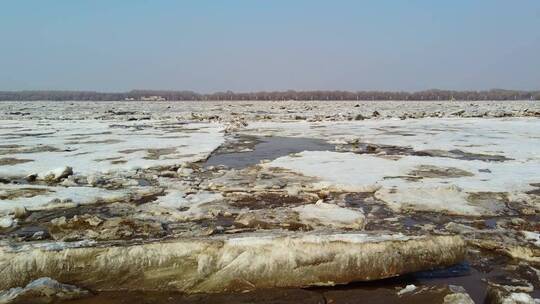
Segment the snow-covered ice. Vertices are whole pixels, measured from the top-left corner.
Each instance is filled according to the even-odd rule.
[[[181,165],[186,162],[192,162],[205,159],[213,151],[222,144],[224,140],[221,125],[209,123],[192,123],[188,124],[172,121],[150,121],[137,122],[92,120],[68,121],[49,120],[9,121],[0,121],[0,158],[7,157],[28,160],[10,165],[0,165],[0,177],[21,177],[48,171],[65,166],[71,166],[75,174],[88,174],[98,172],[122,171],[159,166]]]

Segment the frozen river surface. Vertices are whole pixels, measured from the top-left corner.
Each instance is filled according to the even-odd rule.
[[[397,103],[344,103],[337,107],[318,102],[310,103],[139,103],[127,110],[126,103],[101,103],[93,111],[84,103],[57,103],[14,103],[0,103],[0,232],[0,297],[0,303],[41,297],[85,303],[132,303],[138,299],[157,304],[167,299],[184,303],[214,302],[247,303],[351,303],[350,298],[359,297],[391,303],[431,303],[473,299],[478,303],[490,298],[540,297],[540,121],[536,116],[538,104],[527,102],[509,104],[412,103],[408,112]],[[61,283],[45,281],[30,282],[47,276]],[[42,284],[55,291],[44,295]]]

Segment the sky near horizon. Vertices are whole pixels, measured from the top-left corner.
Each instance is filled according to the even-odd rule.
[[[398,1],[328,0],[230,0],[226,1],[120,0],[50,0],[0,0],[0,90],[51,89],[113,91],[144,89],[194,90],[202,93],[226,90],[238,91],[335,89],[340,90],[420,90],[434,88],[462,90],[500,88],[532,90],[540,88],[540,1],[466,0],[443,1],[423,0]]]

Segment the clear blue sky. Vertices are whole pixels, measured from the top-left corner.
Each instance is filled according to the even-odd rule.
[[[0,0],[0,90],[55,89],[118,91],[133,89],[187,89],[204,92],[230,89],[236,91],[297,89],[392,90],[419,90],[431,88],[456,89],[487,89],[491,88],[540,89],[540,0],[456,0],[450,1],[348,0],[216,0],[212,1],[62,0]]]

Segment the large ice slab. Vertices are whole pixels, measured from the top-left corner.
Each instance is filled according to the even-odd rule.
[[[77,121],[41,120],[13,121],[5,120],[0,122],[0,177],[19,177],[48,171],[59,167],[68,166],[72,167],[75,174],[86,174],[100,172],[122,171],[159,166],[179,165],[186,162],[195,162],[206,158],[224,142],[222,125],[209,123],[182,123],[175,121],[141,121],[131,122],[121,121],[83,120]]]
[[[160,190],[153,187],[133,187],[122,189],[111,190],[107,189],[90,187],[68,187],[54,186],[32,185],[18,185],[8,184],[0,186],[0,214],[12,211],[18,208],[24,208],[31,211],[57,208],[62,207],[71,207],[88,204],[99,203],[106,203],[118,201],[126,201],[148,195],[154,194]]]
[[[167,242],[109,247],[90,247],[53,250],[30,248],[12,250],[8,245],[0,248],[0,289],[22,286],[39,277],[47,276],[59,281],[83,285],[94,290],[176,290],[189,293],[200,292],[219,292],[251,290],[256,288],[295,287],[342,284],[354,281],[366,281],[390,277],[405,273],[452,265],[461,261],[465,254],[465,243],[459,236],[437,236],[409,237],[399,234],[394,235],[339,234],[327,235],[252,236],[248,237],[189,239]]]
[[[492,155],[504,156],[512,159],[525,161],[529,160],[540,161],[540,120],[533,118],[483,119],[477,118],[424,118],[426,119],[402,120],[395,119],[360,121],[332,122],[325,121],[321,122],[254,122],[249,124],[244,133],[251,134],[313,138],[319,138],[338,143],[353,139],[366,143],[410,147],[417,151],[430,150],[439,150],[446,151],[458,149],[465,152]]]
[[[531,184],[538,182],[538,172],[540,172],[540,161],[525,161],[487,162],[476,160],[461,160],[437,157],[404,156],[396,158],[376,155],[318,151],[310,151],[277,159],[263,166],[284,168],[309,176],[316,177],[320,180],[313,184],[313,188],[343,191],[354,191],[369,192],[378,191],[374,194],[396,211],[409,208],[432,211],[446,211],[452,213],[469,215],[493,214],[504,207],[503,203],[499,204],[490,202],[479,203],[475,194],[488,192],[495,193],[505,193],[523,197],[525,192],[535,189]]]

